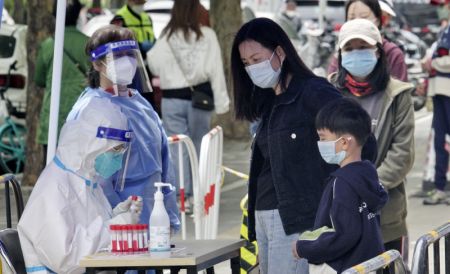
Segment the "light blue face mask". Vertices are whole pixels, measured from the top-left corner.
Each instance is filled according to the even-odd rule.
[[[106,179],[110,177],[116,172],[122,168],[123,154],[123,152],[119,152],[107,151],[97,156],[95,160],[95,169],[96,173],[105,179]]]
[[[271,65],[271,61],[275,54],[275,51],[274,51],[269,59],[256,64],[250,65],[245,67],[245,69],[254,84],[255,85],[261,88],[272,88],[276,86],[279,81],[279,77],[281,73],[281,67],[275,71]],[[281,64],[283,63],[281,60]]]
[[[341,63],[344,68],[353,76],[360,77],[366,77],[372,72],[376,65],[378,60],[376,54],[376,49],[363,49],[361,50],[354,50],[347,52],[342,52],[342,58]]]
[[[345,159],[346,155],[346,151],[341,151],[337,153],[335,152],[336,150],[335,146],[336,146],[337,141],[339,141],[342,137],[334,141],[318,141],[318,148],[322,158],[324,159],[324,161],[330,164],[338,164],[338,165]]]

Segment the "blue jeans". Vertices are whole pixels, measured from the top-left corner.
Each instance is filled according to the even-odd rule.
[[[435,170],[435,184],[436,188],[440,190],[444,190],[447,182],[446,173],[447,175],[449,160],[449,154],[445,147],[446,142],[445,138],[446,134],[450,134],[450,97],[442,95],[435,95],[433,98],[433,127],[435,132],[434,141],[434,146],[436,155]]]
[[[196,149],[197,156],[199,156],[201,141],[204,135],[209,132],[212,112],[193,108],[190,100],[186,100],[170,98],[162,98],[161,107],[163,125],[167,135],[170,136],[177,134],[183,134],[190,137]],[[192,182],[190,173],[189,156],[184,148],[184,173],[185,191],[187,196],[192,196]],[[178,176],[178,146],[170,146],[171,159]],[[175,182],[180,183],[177,176]],[[176,185],[176,186],[179,191],[179,185]]]
[[[309,274],[309,266],[307,260],[303,259],[297,260],[293,255],[291,249],[292,242],[298,240],[299,234],[286,235],[284,231],[278,210],[263,210],[255,212],[255,223],[256,235],[258,246],[258,254],[260,270],[261,274],[283,273],[290,274]]]

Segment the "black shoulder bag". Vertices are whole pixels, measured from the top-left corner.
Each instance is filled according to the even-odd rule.
[[[174,52],[172,47],[168,40],[169,47],[175,59],[177,64],[181,71],[185,79],[188,84],[191,91],[191,97],[192,107],[195,108],[210,111],[214,109],[214,104],[213,91],[210,82],[201,83],[195,86],[191,85],[184,72]]]

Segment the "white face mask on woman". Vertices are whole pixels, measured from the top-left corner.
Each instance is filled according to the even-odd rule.
[[[282,62],[281,63],[280,68],[276,71],[272,68],[271,61],[275,54],[275,50],[269,59],[259,63],[244,67],[247,72],[253,83],[257,86],[261,88],[273,88],[278,84],[279,78],[281,72],[281,68]]]
[[[133,57],[126,56],[122,56],[112,61],[107,61],[106,66],[106,76],[109,80],[115,84],[120,85],[127,85],[131,84],[137,69],[137,60]]]

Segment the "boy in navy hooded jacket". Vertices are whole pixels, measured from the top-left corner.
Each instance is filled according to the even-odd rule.
[[[330,164],[337,164],[341,167],[331,174],[323,193],[317,213],[313,230],[302,233],[298,241],[293,242],[292,250],[295,258],[306,258],[310,264],[310,273],[339,273],[355,265],[381,254],[384,250],[380,227],[379,212],[389,197],[378,179],[377,171],[371,162],[361,160],[361,153],[362,147],[371,132],[371,119],[367,112],[355,101],[348,99],[339,99],[329,103],[320,111],[316,119],[316,126],[320,140],[318,144],[319,151],[323,159]]]

